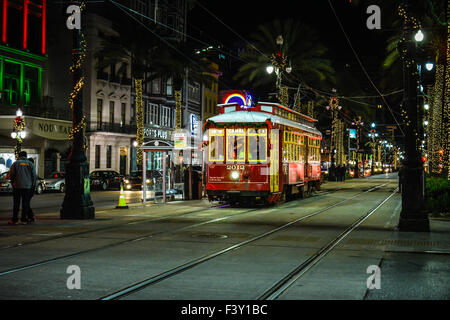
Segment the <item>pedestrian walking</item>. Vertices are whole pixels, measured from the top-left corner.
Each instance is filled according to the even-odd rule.
[[[13,215],[9,223],[12,225],[28,223],[32,222],[27,219],[30,214],[30,189],[34,189],[37,177],[33,163],[27,160],[27,154],[25,151],[21,151],[17,160],[13,163],[7,176],[10,180],[13,188],[13,199],[14,203],[13,208]],[[22,203],[22,209],[20,222],[18,216],[21,201]]]

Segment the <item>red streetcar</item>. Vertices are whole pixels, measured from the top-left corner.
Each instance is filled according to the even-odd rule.
[[[276,103],[260,102],[256,106],[248,108],[237,103],[219,104],[218,108],[219,114],[208,119],[204,126],[204,130],[207,137],[207,153],[206,157],[207,177],[207,194],[210,201],[214,200],[232,203],[252,203],[260,202],[267,204],[279,201],[284,197],[290,199],[296,196],[302,197],[311,192],[312,188],[320,189],[321,179],[320,156],[320,143],[322,136],[314,125],[317,120]]]

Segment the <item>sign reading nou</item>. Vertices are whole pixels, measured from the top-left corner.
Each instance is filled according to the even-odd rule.
[[[32,124],[31,126],[33,134],[46,138],[53,140],[68,140],[68,135],[73,125],[69,122],[45,120],[41,119],[32,119]]]

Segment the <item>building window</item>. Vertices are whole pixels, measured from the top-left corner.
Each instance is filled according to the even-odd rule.
[[[166,107],[162,106],[164,107],[161,107],[161,126],[170,127],[170,108]]]
[[[122,128],[125,124],[126,107],[126,103],[121,103],[121,120],[120,124]]]
[[[97,130],[101,130],[102,124],[102,118],[103,100],[101,99],[97,99]]]
[[[115,105],[114,101],[110,101],[109,114],[109,120],[110,124],[113,124],[114,123],[115,113]]]
[[[16,63],[5,62],[4,65],[3,88],[5,94],[6,102],[7,104],[16,105],[19,103],[20,77],[20,73],[21,65]]]
[[[167,81],[166,88],[166,92],[167,96],[172,96],[173,93],[172,92],[173,87],[172,86],[172,78],[169,78]]]
[[[145,119],[145,123],[148,124],[158,125],[160,124],[159,115],[159,105],[153,104],[148,102],[146,106]]]
[[[156,79],[152,80],[152,93],[155,94],[160,94],[161,92],[161,83],[160,79]]]
[[[112,146],[111,145],[107,145],[106,160],[106,166],[107,168],[111,168],[112,149]]]
[[[95,167],[96,169],[100,168],[100,145],[95,145]]]
[[[37,102],[39,99],[39,70],[36,68],[28,66],[24,66],[24,99],[25,105],[30,105],[31,102]]]

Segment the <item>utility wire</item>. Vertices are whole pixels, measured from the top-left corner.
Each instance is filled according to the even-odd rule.
[[[115,0],[108,0],[112,3],[139,16],[157,24],[163,27],[187,37],[198,42],[199,43],[210,48],[211,44],[205,42],[201,40],[191,36],[184,32],[162,23],[152,18],[137,11],[136,11],[129,7],[114,1]],[[231,53],[224,51],[219,48],[215,47],[216,50],[224,54],[241,61],[245,63],[249,62],[240,57],[231,54]]]
[[[402,132],[404,136],[405,134],[402,128],[396,118],[394,114],[389,105],[384,97],[373,82],[363,65],[351,43],[345,31],[335,10],[330,0],[328,0],[329,5],[332,10],[337,21],[347,41],[363,71],[366,76],[379,95],[380,95],[383,101],[386,105],[392,116],[394,120],[398,126],[401,132]]]
[[[200,3],[199,1],[195,0],[193,1],[196,3],[204,10],[212,16],[236,35],[241,39],[252,47],[259,53],[264,56],[268,59],[270,60],[270,58],[264,53],[257,48],[251,43],[239,34],[226,24],[220,19],[210,11],[201,4]]]

